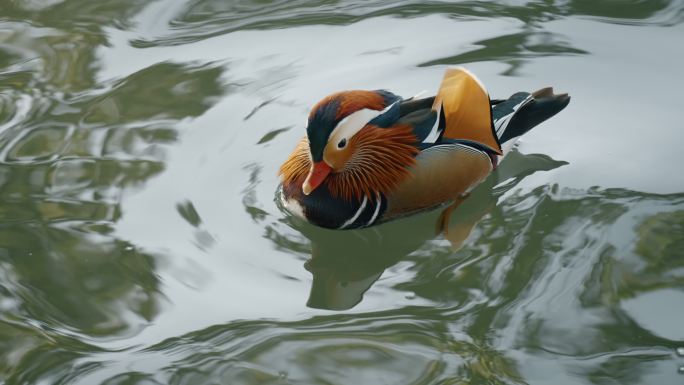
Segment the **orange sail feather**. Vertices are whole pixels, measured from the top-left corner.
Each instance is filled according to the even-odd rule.
[[[501,147],[497,139],[492,126],[490,100],[486,91],[478,79],[468,71],[463,68],[451,68],[446,71],[433,105],[433,110],[437,110],[442,106],[446,125],[444,136],[455,139],[465,139],[484,144],[501,155]]]

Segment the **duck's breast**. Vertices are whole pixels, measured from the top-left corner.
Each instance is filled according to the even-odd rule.
[[[387,200],[381,193],[375,193],[371,198],[364,196],[358,199],[347,200],[340,197],[334,197],[324,183],[309,195],[302,194],[300,187],[283,185],[281,198],[283,206],[291,213],[317,226],[334,229],[350,229],[371,226],[380,220],[387,207]]]

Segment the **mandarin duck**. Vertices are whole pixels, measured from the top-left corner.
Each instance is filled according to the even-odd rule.
[[[384,223],[380,226],[354,231],[335,231],[315,226],[303,225],[297,221],[291,224],[310,241],[311,254],[304,266],[312,275],[310,292],[306,305],[313,308],[333,310],[345,310],[355,306],[383,273],[385,269],[399,262],[437,236],[443,236],[452,252],[456,252],[464,246],[472,231],[482,218],[490,214],[500,218],[503,212],[495,211],[499,198],[516,187],[521,180],[535,172],[552,170],[568,163],[543,155],[512,152],[508,157],[513,157],[501,164],[494,173],[476,188],[467,199],[467,206],[459,198],[441,210],[426,211],[403,220]]]
[[[305,137],[299,141],[293,152],[280,168],[281,183],[279,197],[281,205],[292,214],[320,227],[336,229],[351,229],[371,226],[442,205],[464,196],[492,172],[517,138],[560,111],[569,103],[570,97],[566,94],[555,95],[551,87],[532,92],[517,92],[507,99],[491,100],[482,83],[465,68],[451,68],[446,71],[436,96],[419,99],[415,98],[404,99],[386,90],[356,90],[339,92],[326,97],[315,105],[309,115]]]

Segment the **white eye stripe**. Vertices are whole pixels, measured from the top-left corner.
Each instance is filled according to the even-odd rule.
[[[362,109],[349,115],[340,121],[330,134],[330,140],[339,141],[337,139],[350,138],[358,132],[374,118],[380,115],[380,111],[369,109]]]
[[[386,112],[398,102],[395,102],[384,109],[380,111],[371,109],[362,109],[354,112],[343,119],[339,122],[330,134],[328,142],[338,142],[342,139],[348,139],[357,133],[370,122],[370,121]]]

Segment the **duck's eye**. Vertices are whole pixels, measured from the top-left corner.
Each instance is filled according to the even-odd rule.
[[[341,149],[345,147],[347,143],[347,139],[345,137],[338,142],[337,147]]]

